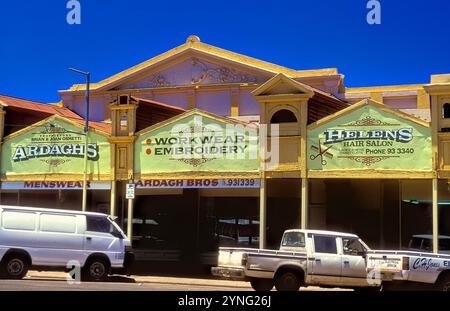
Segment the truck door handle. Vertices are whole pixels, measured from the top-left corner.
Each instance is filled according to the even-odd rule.
[[[86,237],[87,240],[90,241],[92,240],[92,237]]]
[[[321,259],[315,259],[316,262],[321,262]]]
[[[348,261],[344,261],[344,264],[349,265],[351,263]]]

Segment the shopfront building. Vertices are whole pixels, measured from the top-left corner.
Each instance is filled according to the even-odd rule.
[[[92,85],[93,121],[109,125],[110,131],[91,127],[89,169],[89,209],[115,214],[145,260],[199,260],[206,263],[208,254],[215,256],[218,246],[266,247],[277,248],[283,230],[293,228],[310,228],[355,232],[374,247],[405,248],[414,234],[429,235],[434,239],[430,250],[438,251],[438,235],[450,235],[450,223],[448,216],[450,165],[450,75],[433,76],[430,84],[346,89],[343,76],[334,69],[297,71],[203,44],[197,37],[189,37],[186,43],[144,63]],[[54,117],[4,136],[1,152],[1,204],[33,205],[80,209],[83,159],[79,157],[81,124],[61,117]],[[84,85],[75,85],[61,93],[63,108],[83,114]],[[135,184],[135,198],[126,199],[126,184]]]
[[[84,149],[85,145],[82,125],[69,119],[58,116],[52,116],[30,126],[4,137],[1,152],[1,194],[1,204],[72,209],[80,209],[82,189],[83,189]],[[111,181],[111,170],[109,134],[91,128],[87,153],[88,157],[88,178],[87,187],[89,195],[89,209],[109,213]]]
[[[310,225],[314,227],[321,226],[328,229],[353,232],[357,232],[375,248],[400,248],[407,246],[413,232],[425,234],[429,234],[433,223],[424,221],[416,225],[411,219],[431,219],[431,210],[427,211],[408,203],[417,199],[415,192],[410,190],[421,186],[431,191],[432,187],[433,172],[431,127],[429,122],[419,119],[372,101],[368,100],[353,105],[331,116],[318,121],[308,126],[308,176],[312,182],[312,187],[322,187],[321,205],[311,207]]]

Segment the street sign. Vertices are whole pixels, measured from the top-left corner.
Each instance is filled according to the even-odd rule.
[[[130,183],[126,185],[126,199],[135,199],[135,185],[134,183]]]

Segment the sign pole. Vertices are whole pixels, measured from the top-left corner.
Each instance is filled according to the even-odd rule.
[[[85,124],[84,133],[85,137],[84,158],[83,181],[82,207],[82,211],[87,211],[87,172],[88,160],[87,153],[88,145],[89,123],[89,111],[90,89],[90,72],[86,72],[73,68],[69,68],[69,70],[82,75],[86,76],[85,108]]]
[[[90,76],[90,72],[86,73],[86,95],[85,114],[86,112],[85,121],[85,130],[84,128],[85,136],[84,161],[83,180],[83,185],[82,206],[82,211],[86,211],[87,209],[87,176],[88,156],[87,156],[89,129],[89,104]]]
[[[127,220],[128,218],[127,227],[127,235],[129,240],[132,241],[133,233],[133,216],[134,218],[133,211],[135,195],[135,185],[133,181],[134,180],[130,180],[128,184],[126,186],[126,198],[128,201],[128,213]]]

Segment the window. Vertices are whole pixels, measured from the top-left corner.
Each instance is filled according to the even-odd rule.
[[[296,123],[298,122],[296,117],[294,113],[289,110],[285,109],[284,109],[277,111],[272,117],[270,123]]]
[[[420,238],[414,237],[410,240],[409,244],[409,248],[412,249],[418,249],[420,250],[422,246],[422,239]]]
[[[76,233],[76,216],[66,215],[45,214],[41,214],[40,221],[40,227],[41,231],[47,232],[64,233]]]
[[[3,211],[3,228],[13,230],[21,230],[34,231],[35,229],[36,217],[36,213],[17,212],[7,211]]]
[[[337,254],[336,238],[335,237],[323,236],[314,236],[314,240],[315,250],[316,253],[320,253]]]
[[[439,239],[439,250],[442,251],[450,251],[450,239],[446,238],[448,239]]]
[[[422,242],[422,244],[420,249],[422,250],[429,251],[431,252],[433,249],[433,240],[431,239],[423,239]]]
[[[87,231],[95,232],[108,233],[116,237],[120,237],[122,236],[118,229],[111,223],[109,219],[105,217],[93,216],[87,216]]]
[[[445,103],[443,106],[443,118],[448,119],[446,118],[450,118],[450,103]]]
[[[345,255],[349,255],[360,256],[365,252],[365,249],[358,239],[346,238],[342,238],[343,244],[343,252]]]
[[[289,232],[285,234],[283,238],[282,245],[284,247],[305,247],[305,237],[303,233],[299,232]]]

